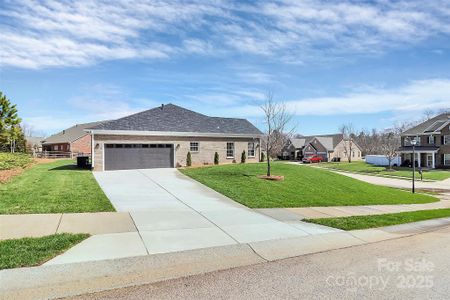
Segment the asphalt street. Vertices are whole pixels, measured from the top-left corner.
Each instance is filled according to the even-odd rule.
[[[288,259],[183,278],[153,284],[131,287],[80,296],[73,299],[382,299],[449,299],[450,291],[450,227],[436,231],[405,238],[309,255]]]

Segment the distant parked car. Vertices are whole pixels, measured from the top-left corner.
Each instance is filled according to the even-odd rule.
[[[304,157],[302,161],[304,162],[302,163],[319,163],[323,161],[323,158],[319,156],[315,155],[314,156]]]

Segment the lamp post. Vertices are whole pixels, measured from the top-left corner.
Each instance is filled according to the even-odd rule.
[[[410,141],[411,146],[412,144],[413,150],[413,157],[412,162],[413,166],[412,187],[412,193],[415,193],[415,147],[417,143],[417,141],[418,140],[414,139]]]

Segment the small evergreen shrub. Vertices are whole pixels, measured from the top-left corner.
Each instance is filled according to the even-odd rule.
[[[245,163],[246,161],[246,154],[245,150],[244,150],[241,155],[241,163]]]
[[[189,168],[192,164],[191,154],[189,151],[187,154],[186,164]]]
[[[215,152],[214,157],[214,164],[217,165],[219,164],[219,156],[218,152]]]
[[[264,152],[261,152],[260,161],[260,162],[264,162],[265,160],[265,156]]]

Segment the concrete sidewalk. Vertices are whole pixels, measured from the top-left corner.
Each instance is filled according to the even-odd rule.
[[[39,237],[59,233],[88,233],[92,235],[113,233],[136,232],[137,229],[129,213],[121,212],[100,212],[98,213],[75,213],[53,214],[36,214],[14,215],[0,215],[0,240],[9,239],[14,239],[26,237]]]
[[[157,282],[170,279],[237,267],[250,265],[309,254],[350,247],[355,247],[376,242],[404,237],[427,232],[450,226],[450,218],[439,219],[374,229],[339,232],[277,240],[264,241],[216,247],[179,252],[83,263],[57,265],[46,265],[38,267],[4,270],[0,271],[0,299],[52,299],[101,291],[111,289]]]
[[[450,208],[450,194],[443,194],[438,196],[441,201],[432,203],[420,204],[385,205],[346,206],[318,207],[284,208],[254,209],[258,212],[264,214],[280,221],[289,223],[295,220],[325,218],[342,217],[385,214],[435,209]]]
[[[333,169],[323,168],[319,166],[312,166],[314,167],[324,169],[336,173],[372,184],[385,186],[398,188],[409,189],[412,187],[412,179],[401,179],[386,177],[375,176],[355,173],[338,171]],[[417,189],[428,189],[447,190],[450,194],[450,178],[442,181],[421,181],[416,178],[415,185]]]

